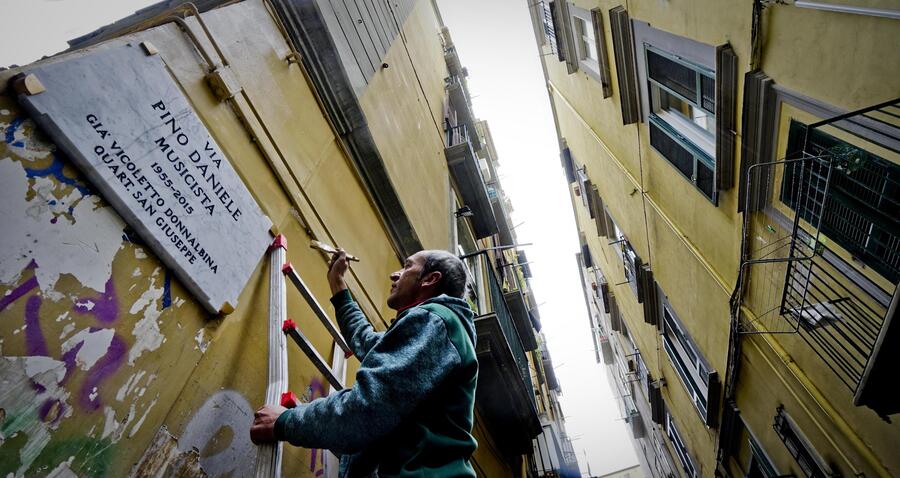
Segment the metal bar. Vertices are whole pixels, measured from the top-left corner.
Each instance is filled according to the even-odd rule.
[[[829,124],[885,107],[893,105],[900,102],[900,98],[896,98],[885,102],[861,109],[853,111],[827,119],[811,124],[807,128],[816,128],[820,126]],[[827,5],[816,2],[811,2],[798,0],[795,4],[800,7],[811,8],[816,8],[816,6],[828,6],[833,8],[833,11],[847,11],[839,9],[849,9],[855,7],[845,7],[837,5]],[[900,11],[894,10],[883,10],[886,12],[891,12],[897,16],[896,18],[900,19]],[[876,10],[874,9],[858,9],[861,10]],[[857,12],[848,12],[851,13],[859,13]]]
[[[286,290],[284,277],[280,269],[285,260],[285,250],[286,244],[283,236],[278,236],[270,247],[269,258],[269,306],[268,329],[268,379],[265,397],[265,404],[279,404],[281,393],[288,390],[288,367],[286,341],[281,329],[283,323],[286,319]],[[277,478],[281,476],[282,462],[282,442],[260,445],[257,454],[255,477],[260,478]]]
[[[282,272],[286,275],[298,290],[312,309],[315,314],[319,319],[342,350],[347,357],[352,356],[353,353],[340,333],[328,317],[323,308],[309,290],[299,275],[290,263],[286,263],[282,268]]]
[[[306,337],[297,329],[295,324],[291,321],[287,321],[283,328],[283,332],[294,340],[294,341],[312,362],[317,369],[328,381],[336,390],[342,390],[344,387],[340,380],[334,374],[325,361],[312,345]]]

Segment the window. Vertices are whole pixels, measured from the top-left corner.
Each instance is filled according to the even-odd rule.
[[[748,439],[751,452],[750,460],[747,472],[747,478],[779,478],[779,474],[762,448],[751,434]]]
[[[667,409],[666,414],[666,421],[665,425],[666,433],[675,450],[686,476],[691,477],[699,477],[692,458],[679,433],[675,425],[671,415]]]
[[[630,287],[636,296],[639,303],[643,302],[642,279],[640,275],[642,271],[643,263],[639,256],[638,256],[629,242],[625,241],[622,246],[624,255],[623,261],[624,267],[624,276]]]
[[[782,406],[779,406],[774,420],[773,427],[776,433],[781,439],[789,452],[794,458],[805,476],[809,478],[825,478],[839,476],[831,472],[830,468],[812,446]]]
[[[714,426],[716,418],[716,405],[719,385],[717,373],[713,371],[675,313],[667,298],[661,298],[661,308],[663,323],[663,338],[664,348],[683,385],[693,401],[704,423],[708,426]]]
[[[814,226],[821,222],[821,231],[859,260],[895,284],[900,278],[900,219],[897,213],[900,208],[900,166],[814,128],[810,130],[802,123],[792,119],[788,139],[788,158],[799,158],[802,153],[807,129],[809,137],[806,153],[811,156],[831,156],[833,163],[827,199],[825,195],[827,164],[826,159],[812,159],[802,162],[795,162],[785,167],[780,201],[796,210],[799,206],[801,217]]]
[[[575,31],[575,43],[579,59],[588,63],[588,64],[596,67],[598,60],[596,45],[592,23],[590,18],[586,18],[581,15],[579,10],[575,10],[573,14],[573,20]]]
[[[646,44],[644,48],[650,108],[649,121],[651,146],[697,187],[706,197],[715,203],[717,199],[715,183],[716,161],[715,73],[711,70],[691,63]]]

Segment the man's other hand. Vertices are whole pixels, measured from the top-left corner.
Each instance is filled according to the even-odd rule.
[[[278,405],[265,405],[254,413],[254,421],[250,430],[250,437],[252,442],[256,444],[262,444],[271,443],[276,441],[275,432],[275,422],[282,413],[288,409]]]
[[[347,286],[344,280],[344,276],[349,266],[349,262],[346,253],[342,248],[336,253],[334,253],[330,262],[327,278],[333,295],[347,288]]]

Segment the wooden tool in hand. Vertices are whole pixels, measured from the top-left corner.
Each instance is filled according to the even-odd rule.
[[[310,248],[316,249],[329,254],[334,254],[340,252],[335,248],[327,244],[314,240],[310,241]],[[359,262],[361,260],[353,255],[347,254],[346,256],[349,261]]]

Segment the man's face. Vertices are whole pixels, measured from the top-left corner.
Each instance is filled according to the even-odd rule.
[[[390,277],[392,285],[387,301],[388,306],[396,310],[402,309],[420,300],[421,288],[421,280],[420,276],[424,266],[425,258],[423,254],[419,252],[407,258],[402,269],[391,274]]]

